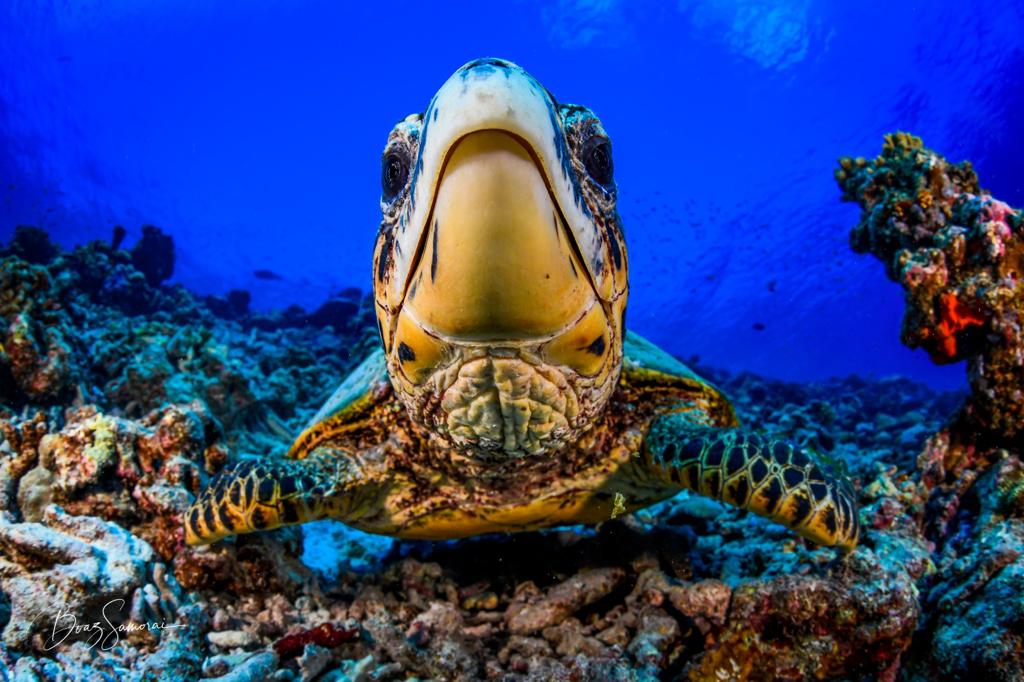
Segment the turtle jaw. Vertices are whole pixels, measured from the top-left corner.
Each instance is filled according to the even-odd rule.
[[[526,141],[505,130],[484,130],[467,134],[454,145],[444,168],[404,298],[398,312],[388,361],[393,383],[417,422],[427,425],[461,451],[482,459],[541,454],[558,449],[577,438],[603,408],[615,384],[621,362],[621,334],[613,309],[599,298],[538,159]]]
[[[485,130],[467,134],[454,145],[444,168],[401,309],[431,334],[455,342],[521,344],[557,335],[598,300],[558,205],[554,199],[534,152],[524,140],[503,130]]]
[[[548,91],[521,67],[504,60],[488,58],[475,60],[461,67],[442,85],[422,115],[409,117],[393,130],[388,149],[402,152],[410,169],[408,183],[393,200],[382,200],[385,223],[375,253],[375,292],[378,306],[390,312],[397,310],[408,290],[417,253],[421,248],[440,183],[453,150],[466,136],[480,131],[501,130],[522,139],[531,150],[581,255],[582,267],[586,269],[600,298],[608,303],[624,296],[627,289],[627,265],[622,237],[614,211],[614,195],[598,189],[587,178],[580,156],[590,130],[601,130],[599,123],[576,124],[581,107],[559,105]]]

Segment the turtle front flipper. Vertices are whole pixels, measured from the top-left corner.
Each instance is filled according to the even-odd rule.
[[[185,537],[189,546],[210,543],[231,535],[276,528],[330,517],[348,520],[358,515],[358,511],[374,493],[375,486],[362,478],[351,460],[336,456],[319,456],[314,454],[303,459],[289,460],[250,459],[220,473],[189,508],[185,516]]]
[[[690,490],[752,512],[782,524],[818,544],[833,546],[849,551],[855,548],[859,538],[859,512],[852,487],[846,478],[806,450],[789,442],[738,429],[708,427],[696,424],[684,413],[671,413],[656,419],[645,441],[645,452],[650,474],[666,485]]]

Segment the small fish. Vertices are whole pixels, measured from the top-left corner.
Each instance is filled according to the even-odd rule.
[[[263,269],[259,269],[252,272],[257,279],[266,280],[281,280],[284,278],[271,270]]]

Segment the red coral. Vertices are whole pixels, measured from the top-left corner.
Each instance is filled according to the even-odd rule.
[[[355,628],[350,629],[338,627],[331,623],[326,622],[314,628],[281,638],[274,644],[274,648],[279,656],[286,657],[298,654],[308,644],[314,644],[328,648],[336,647],[355,638],[359,630]]]
[[[963,330],[973,326],[980,326],[985,323],[985,319],[957,298],[955,294],[950,292],[946,292],[941,295],[939,302],[939,321],[936,327],[937,335],[935,347],[930,351],[935,361],[948,360],[955,358],[957,354],[957,342],[956,335]]]

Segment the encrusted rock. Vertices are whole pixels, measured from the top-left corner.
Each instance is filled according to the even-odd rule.
[[[616,567],[595,569],[578,574],[553,587],[537,603],[527,604],[512,604],[506,613],[509,630],[514,633],[521,634],[533,633],[558,622],[585,606],[594,602],[612,592],[625,576],[624,570]]]
[[[743,584],[734,591],[725,629],[716,642],[692,667],[690,679],[711,680],[733,677],[752,680],[783,679],[797,674],[809,678],[862,677],[893,679],[903,653],[909,646],[920,616],[915,580],[896,560],[896,553],[882,556],[861,547],[846,562],[818,575],[791,575]]]
[[[76,623],[91,623],[105,615],[111,619],[128,616],[126,607],[135,591],[149,579],[152,564],[157,557],[150,546],[115,524],[92,517],[67,515],[57,506],[49,506],[41,523],[10,523],[0,519],[0,582],[11,603],[11,617],[3,632],[5,646],[20,648],[27,646],[33,634],[42,635],[35,643],[37,650],[52,649],[54,636],[66,636],[65,627]]]
[[[835,174],[845,200],[856,201],[862,208],[861,219],[850,235],[854,250],[871,253],[882,261],[890,278],[900,283],[907,293],[901,340],[912,348],[923,347],[937,364],[967,360],[972,393],[962,413],[966,428],[1009,439],[1024,431],[1024,400],[1020,399],[1024,378],[1024,329],[1019,321],[1024,317],[1024,296],[1020,268],[1024,251],[1024,214],[984,192],[970,163],[952,164],[923,145],[920,139],[902,132],[886,135],[882,153],[874,160],[843,158]]]

